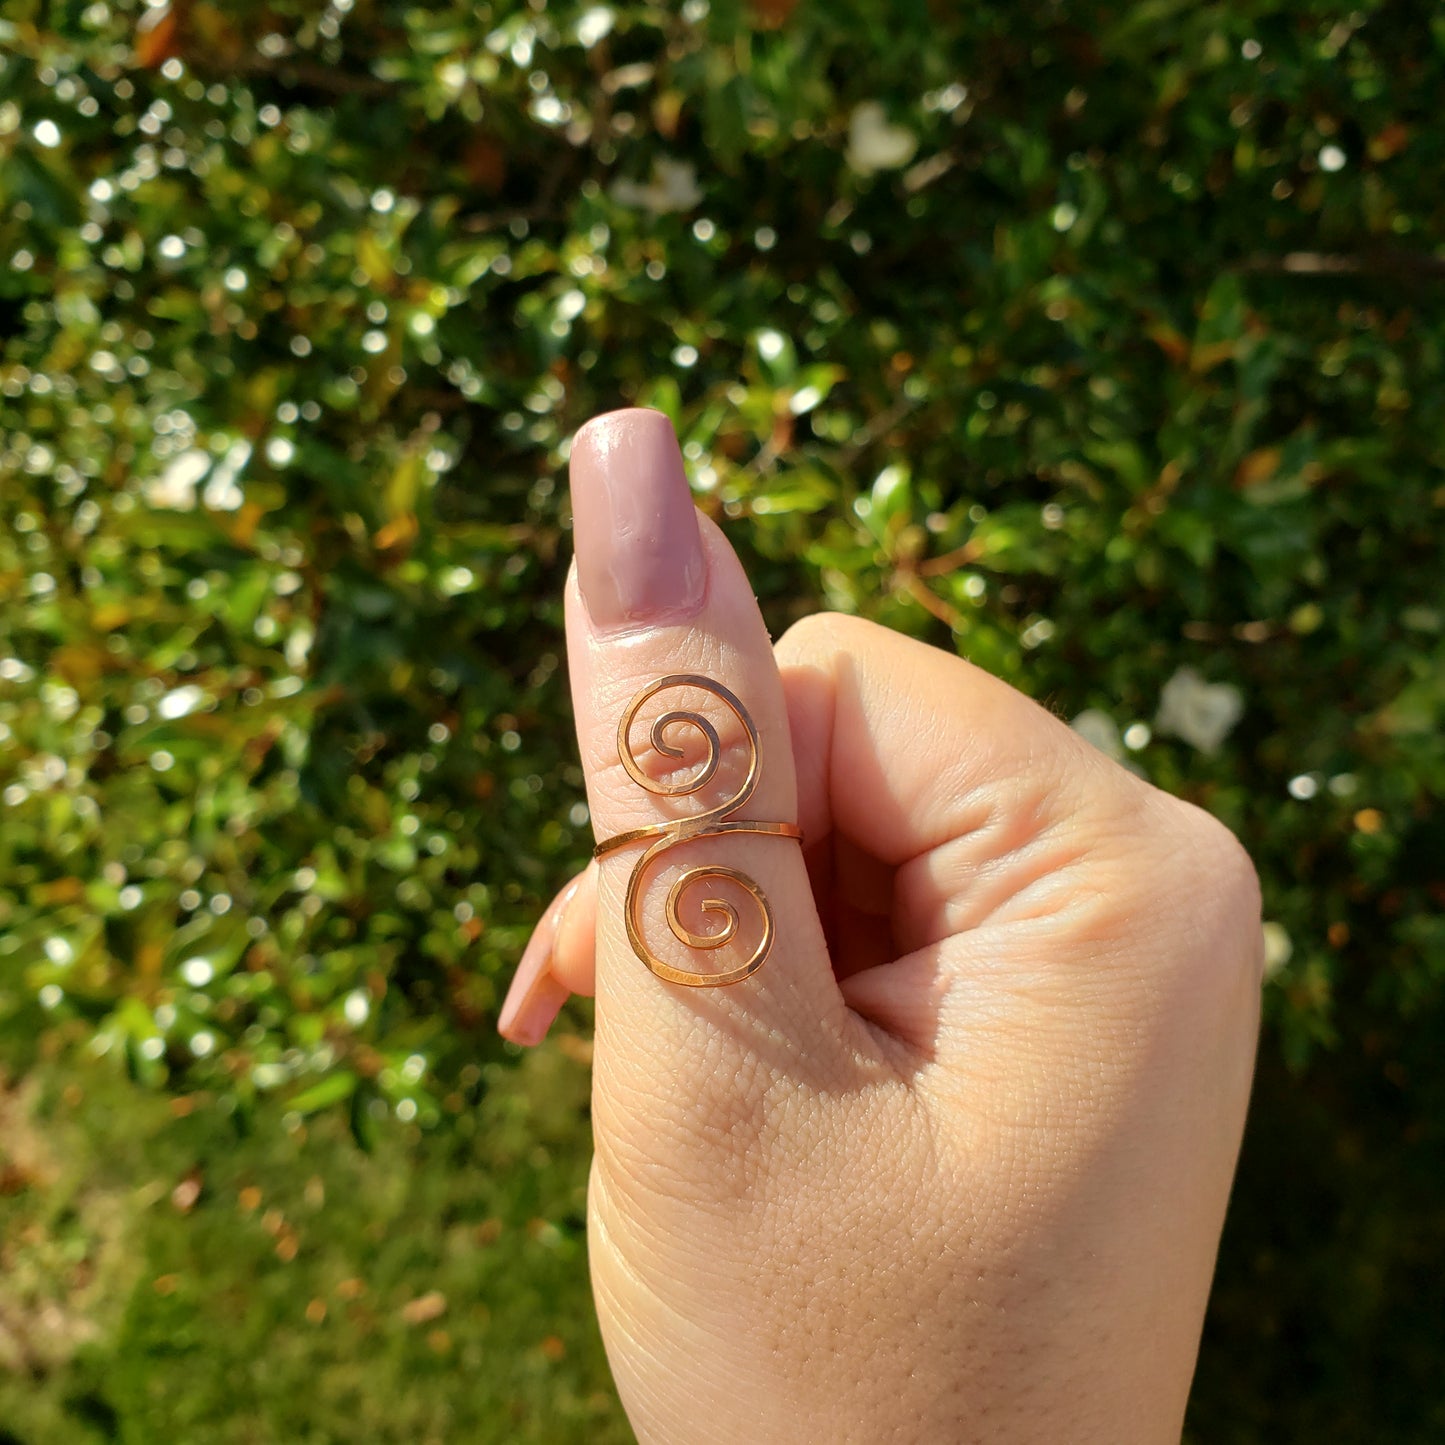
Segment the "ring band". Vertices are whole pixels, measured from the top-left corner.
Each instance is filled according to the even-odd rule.
[[[723,947],[737,934],[739,911],[724,898],[704,898],[700,911],[723,917],[723,926],[710,934],[696,934],[682,923],[678,910],[682,894],[702,879],[728,879],[750,895],[763,921],[760,940],[744,964],[712,975],[674,967],[658,957],[645,943],[640,910],[643,880],[651,864],[668,849],[698,838],[745,832],[802,841],[802,830],[795,824],[730,818],[754,792],[761,772],[758,732],[740,700],[726,686],[698,675],[668,674],[647,685],[631,700],[618,725],[618,756],[625,771],[641,788],[658,796],[686,796],[698,792],[713,778],[721,758],[721,743],[715,726],[699,713],[673,710],[662,714],[651,724],[651,746],[663,756],[679,760],[685,753],[664,736],[668,729],[682,723],[700,732],[708,745],[707,757],[692,776],[677,783],[660,783],[649,777],[638,764],[630,742],[631,727],[640,709],[660,691],[684,687],[698,688],[721,700],[743,726],[749,750],[747,774],[738,789],[721,803],[689,817],[628,830],[597,843],[592,854],[600,859],[635,843],[651,841],[629,876],[624,907],[628,939],[636,955],[654,974],[667,981],[693,987],[720,987],[739,982],[759,970],[770,954],[776,931],[772,908],[761,888],[742,871],[720,865],[703,865],[685,870],[669,891],[664,915],[673,936],[690,948],[706,951]]]
[[[708,835],[743,832],[784,837],[801,841],[803,837],[801,828],[794,824],[744,821],[726,821],[702,830]],[[593,850],[593,857],[599,859],[645,838],[655,836],[661,829],[673,826],[666,824],[633,829],[617,835],[596,845]]]

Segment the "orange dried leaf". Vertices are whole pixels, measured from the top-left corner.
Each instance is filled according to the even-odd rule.
[[[55,905],[77,902],[84,894],[84,886],[80,879],[75,877],[64,877],[45,884],[38,885],[32,895],[36,902],[43,905]]]
[[[1236,354],[1237,344],[1232,338],[1210,344],[1195,346],[1190,357],[1190,367],[1197,374],[1204,374],[1223,362],[1233,359]]]
[[[1403,151],[1409,144],[1410,132],[1404,124],[1397,121],[1386,126],[1368,141],[1368,154],[1374,161],[1383,161],[1391,158]]]
[[[394,518],[379,529],[372,538],[376,548],[383,551],[407,544],[417,535],[419,529],[416,517],[409,511]]]
[[[752,0],[752,9],[758,27],[762,29],[778,29],[784,26],[796,8],[798,0]]]
[[[445,1294],[435,1290],[426,1293],[410,1301],[401,1308],[400,1315],[404,1322],[411,1325],[420,1325],[436,1320],[446,1313],[448,1304]]]
[[[134,50],[137,66],[148,69],[157,69],[166,61],[179,53],[177,12],[171,7],[166,5],[158,8],[145,10],[136,26]]]
[[[1281,457],[1281,448],[1270,447],[1257,450],[1244,457],[1235,473],[1234,484],[1237,489],[1246,489],[1269,480],[1277,473]]]
[[[1179,366],[1185,365],[1189,356],[1189,347],[1183,336],[1171,327],[1163,324],[1150,326],[1147,333],[1172,364]]]

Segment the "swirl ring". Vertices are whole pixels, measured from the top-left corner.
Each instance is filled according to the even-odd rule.
[[[624,712],[618,726],[618,757],[627,775],[645,791],[664,797],[688,796],[698,792],[714,778],[723,750],[717,728],[699,713],[675,710],[660,714],[648,732],[652,747],[665,758],[682,759],[686,751],[668,740],[669,731],[683,724],[700,732],[708,750],[700,767],[680,781],[661,782],[649,777],[639,765],[629,737],[638,712],[656,693],[688,686],[707,692],[722,702],[743,727],[748,751],[748,770],[736,790],[721,802],[689,817],[629,830],[598,843],[593,853],[598,858],[643,840],[652,840],[633,868],[626,889],[624,910],[628,939],[636,955],[653,973],[667,981],[693,987],[719,987],[739,982],[759,970],[770,954],[776,931],[772,908],[758,883],[736,868],[706,864],[685,870],[670,887],[664,911],[672,935],[690,949],[705,951],[721,948],[736,936],[740,922],[737,907],[723,898],[704,897],[701,912],[722,918],[722,927],[704,935],[688,929],[679,915],[683,895],[701,880],[728,880],[744,890],[756,905],[762,924],[761,938],[745,962],[723,972],[708,975],[670,965],[653,953],[644,940],[641,913],[642,886],[652,863],[669,849],[699,837],[744,832],[802,840],[802,832],[795,824],[730,819],[755,791],[761,768],[757,729],[740,700],[726,686],[698,675],[670,674],[654,680],[635,695]]]

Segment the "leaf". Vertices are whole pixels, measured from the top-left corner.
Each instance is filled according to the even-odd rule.
[[[305,1117],[351,1098],[359,1083],[359,1076],[351,1070],[341,1069],[328,1075],[315,1084],[293,1096],[287,1102],[287,1108]]]
[[[350,1093],[349,1122],[352,1138],[362,1151],[369,1154],[374,1150],[377,1140],[376,1120],[372,1111],[372,1103],[380,1101],[380,1095],[373,1085],[363,1083],[353,1088]]]
[[[1282,453],[1281,448],[1275,446],[1256,450],[1245,457],[1235,471],[1234,486],[1240,489],[1248,489],[1273,477],[1278,470]]]
[[[169,3],[159,7],[144,10],[137,22],[134,43],[136,64],[147,69],[158,69],[165,61],[179,53],[178,36],[178,13]]]

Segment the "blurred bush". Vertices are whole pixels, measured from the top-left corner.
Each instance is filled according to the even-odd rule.
[[[293,1117],[344,1108],[363,1143],[386,1117],[429,1127],[469,1117],[502,981],[544,897],[585,855],[590,835],[569,736],[557,599],[567,559],[566,438],[592,412],[625,402],[662,407],[678,423],[701,505],[729,526],[776,627],[819,605],[859,612],[959,650],[1047,702],[1134,769],[1213,810],[1242,835],[1264,874],[1270,960],[1261,1084],[1194,1409],[1201,1440],[1440,1438],[1442,1306],[1418,1282],[1441,1269],[1445,850],[1441,519],[1445,517],[1445,260],[1437,99],[1445,73],[1445,25],[1427,8],[1392,3],[1046,5],[687,0],[683,5],[98,2],[11,0],[0,23],[0,1037],[15,1063],[46,1038],[112,1056],[145,1084],[212,1091],[242,1122],[268,1097]]]

